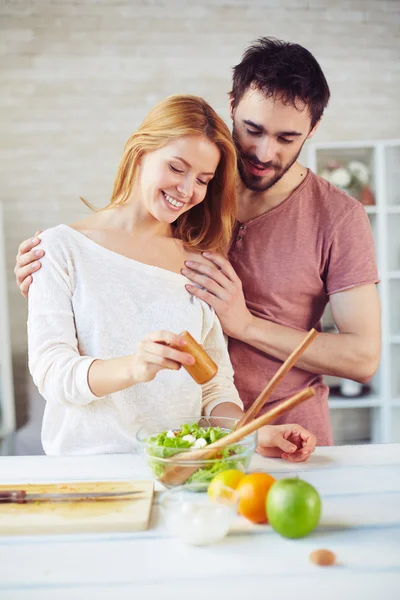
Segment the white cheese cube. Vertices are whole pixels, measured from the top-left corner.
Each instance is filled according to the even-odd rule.
[[[200,438],[196,440],[194,444],[194,448],[204,448],[206,445],[207,447],[207,442],[204,438]]]
[[[184,436],[183,435],[182,440],[183,440],[187,441],[192,444],[196,441],[196,439],[193,435],[189,434],[188,434]]]

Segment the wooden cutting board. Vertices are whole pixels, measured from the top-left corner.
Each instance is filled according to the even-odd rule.
[[[54,502],[46,501],[21,504],[7,503],[0,503],[0,535],[63,534],[71,533],[126,532],[144,530],[148,528],[154,490],[154,485],[152,481],[111,481],[106,482],[73,482],[53,484],[22,484],[0,485],[0,490],[15,489],[23,489],[30,493],[67,493],[110,492],[138,490],[142,493],[122,499],[111,499],[83,501]]]

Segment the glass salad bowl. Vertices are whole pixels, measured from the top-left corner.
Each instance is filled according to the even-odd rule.
[[[257,445],[257,431],[243,438],[240,442],[222,449],[218,453],[214,458],[181,462],[173,458],[176,454],[206,447],[213,442],[228,434],[237,423],[236,419],[224,417],[203,417],[183,416],[170,418],[158,417],[147,420],[138,432],[136,436],[139,448],[147,463],[155,479],[162,483],[166,487],[175,487],[174,483],[162,477],[168,468],[184,466],[192,468],[193,472],[187,480],[185,484],[198,484],[207,485],[216,474],[227,469],[238,469],[245,472]]]

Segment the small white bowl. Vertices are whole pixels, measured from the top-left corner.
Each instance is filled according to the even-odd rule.
[[[170,489],[162,494],[160,501],[167,527],[171,534],[187,544],[197,546],[214,544],[223,539],[228,533],[237,515],[239,496],[235,490],[221,486],[218,498],[212,499],[207,495],[207,484],[192,483]]]

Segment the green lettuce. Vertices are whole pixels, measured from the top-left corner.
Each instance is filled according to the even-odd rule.
[[[151,460],[151,457],[158,458],[169,458],[185,449],[193,448],[195,442],[191,442],[182,438],[187,435],[191,435],[196,439],[204,438],[208,445],[227,435],[229,432],[218,427],[213,427],[203,428],[197,423],[192,424],[185,424],[178,430],[174,432],[174,437],[168,437],[168,431],[162,432],[145,440],[147,444],[146,451],[149,456],[149,465],[155,477],[160,479],[164,470],[164,465],[156,460]],[[246,449],[244,446],[237,445],[221,449],[218,454],[218,460],[214,462],[209,466],[199,468],[196,472],[192,474],[186,483],[209,483],[217,473],[227,469],[234,469],[245,470],[249,459],[235,459],[235,455],[243,453]]]

